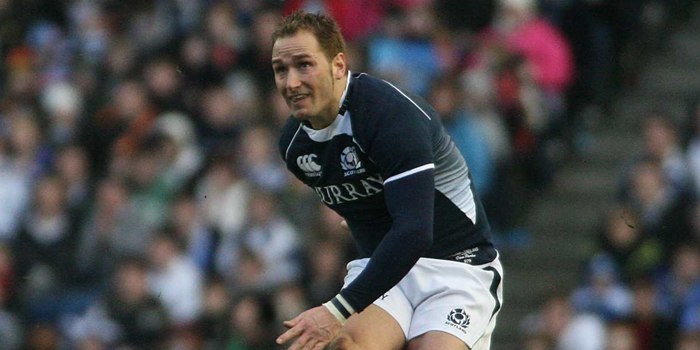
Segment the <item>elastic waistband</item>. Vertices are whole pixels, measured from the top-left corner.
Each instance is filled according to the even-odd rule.
[[[495,248],[491,245],[483,245],[465,249],[449,255],[441,259],[454,261],[468,264],[473,265],[479,265],[486,264],[491,262],[496,258],[498,254]]]

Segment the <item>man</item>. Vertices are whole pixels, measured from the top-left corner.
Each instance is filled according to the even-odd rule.
[[[465,162],[443,129],[434,110],[421,99],[411,97],[391,84],[362,73],[353,75],[348,69],[343,39],[336,23],[325,15],[297,12],[285,18],[273,34],[272,64],[276,86],[293,113],[281,135],[280,151],[290,171],[315,191],[324,203],[344,217],[362,257],[349,263],[344,287],[334,299],[283,323],[289,329],[276,340],[280,344],[291,342],[289,349],[357,349],[369,350],[407,349],[487,349],[501,303],[502,273],[497,253],[489,239],[489,226],[471,182]]]

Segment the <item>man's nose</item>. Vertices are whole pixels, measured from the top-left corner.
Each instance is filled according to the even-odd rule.
[[[286,83],[286,87],[289,89],[293,89],[298,87],[301,85],[301,81],[298,73],[294,70],[290,70],[288,73]]]

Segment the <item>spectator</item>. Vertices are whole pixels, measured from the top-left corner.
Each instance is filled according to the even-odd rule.
[[[66,183],[67,197],[67,201],[70,211],[76,213],[80,219],[87,206],[91,192],[91,177],[86,150],[81,146],[73,144],[67,145],[57,150],[54,166],[59,177]]]
[[[606,333],[605,324],[600,318],[592,314],[574,312],[567,295],[555,294],[547,299],[538,312],[529,315],[523,322],[523,328],[526,335],[535,336],[535,340],[542,336],[546,337],[556,349],[565,350],[604,350]]]
[[[274,86],[273,77],[269,70],[269,57],[271,57],[272,45],[272,34],[276,24],[281,19],[281,11],[277,6],[261,5],[255,12],[251,19],[250,31],[251,41],[247,43],[247,47],[241,55],[241,62],[240,67],[249,72],[254,76],[258,86],[263,87]],[[287,4],[291,2],[284,2]]]
[[[618,321],[608,325],[608,331],[605,350],[639,350],[638,341],[635,335],[633,326],[629,323],[624,321]]]
[[[197,267],[201,272],[207,275],[214,271],[214,259],[215,251],[219,238],[215,231],[205,224],[198,209],[196,200],[190,194],[182,194],[173,203],[170,214],[170,224],[177,239],[184,243],[185,254]]]
[[[8,141],[0,135],[0,242],[9,243],[15,238],[22,214],[26,208],[30,200],[30,196],[31,188],[33,184],[30,178],[26,177],[22,170],[15,161],[14,156],[10,153]]]
[[[101,107],[86,124],[83,129],[83,140],[91,145],[89,149],[92,169],[94,174],[99,177],[111,174],[122,176],[131,156],[135,154],[140,144],[149,133],[155,122],[156,112],[147,97],[146,90],[142,83],[134,79],[121,80],[109,91],[111,103]]]
[[[201,109],[200,122],[200,126],[198,134],[200,140],[200,144],[203,148],[204,152],[212,154],[228,149],[234,149],[238,144],[240,134],[243,127],[243,117],[238,112],[236,108],[237,102],[228,90],[223,86],[218,86],[209,87],[203,91],[200,105],[195,108]]]
[[[694,333],[685,333],[680,336],[678,343],[675,348],[677,350],[696,350],[700,348],[700,335],[696,332]]]
[[[248,42],[246,30],[238,20],[236,9],[231,3],[219,2],[210,7],[205,14],[206,34],[212,45],[212,53],[211,60],[214,66],[219,73],[223,73],[231,70],[238,62],[240,53]]]
[[[683,331],[693,331],[698,322],[696,312],[698,305],[697,295],[700,291],[700,252],[696,244],[691,243],[679,246],[674,252],[669,268],[659,278],[658,285],[659,291],[658,296],[658,310],[661,315],[671,322],[674,332]]]
[[[562,102],[563,94],[573,79],[574,70],[572,53],[568,41],[556,27],[545,18],[538,15],[536,2],[531,0],[500,0],[500,7],[497,12],[494,25],[499,34],[503,36],[504,43],[509,50],[518,55],[522,55],[527,63],[535,81],[548,97],[548,105],[553,107]]]
[[[148,268],[145,260],[138,257],[128,257],[123,259],[118,263],[109,292],[88,310],[72,335],[78,341],[82,343],[91,338],[97,338],[93,341],[118,347],[132,347],[136,349],[149,349],[162,347],[167,340],[166,336],[170,325],[166,310],[161,302],[149,289],[147,276]]]
[[[184,174],[179,172],[174,166],[173,144],[167,136],[153,134],[131,159],[122,165],[128,166],[123,169],[123,173],[131,191],[129,199],[130,205],[135,209],[130,220],[140,232],[140,237],[131,238],[148,241],[153,231],[166,224],[168,211],[176,192],[182,188],[185,179]]]
[[[59,350],[61,345],[61,336],[59,332],[58,327],[51,323],[45,322],[44,322],[31,325],[26,333],[26,337],[25,346],[27,350]]]
[[[641,229],[648,235],[659,241],[663,250],[663,258],[666,262],[672,255],[676,247],[690,237],[689,206],[689,198],[674,190],[669,183],[659,163],[652,161],[643,161],[636,164],[631,178],[632,185],[631,202],[630,204],[639,215]]]
[[[683,155],[677,128],[675,124],[670,117],[662,112],[654,112],[644,120],[644,130],[645,158],[659,162],[662,168],[664,175],[668,180],[670,186],[676,191],[683,193],[689,189],[689,179],[688,166]]]
[[[10,350],[16,350],[20,349],[21,341],[23,335],[19,320],[13,311],[7,307],[12,304],[15,297],[16,281],[15,267],[12,254],[6,245],[0,244],[0,338],[4,347]]]
[[[686,138],[687,136],[686,154],[688,170],[693,187],[693,191],[696,196],[700,196],[700,98],[699,100],[690,105],[690,112]]]
[[[214,276],[205,283],[202,311],[197,322],[199,330],[204,340],[204,347],[207,349],[214,349],[225,348],[226,342],[227,341],[229,312],[231,308],[231,296],[223,279]]]
[[[659,293],[661,293],[658,286],[650,278],[641,278],[632,282],[632,289],[634,297],[634,310],[632,318],[635,330],[635,337],[638,341],[639,350],[652,350],[667,347],[673,343],[674,331],[672,321],[663,316],[659,312],[658,301],[660,298]]]
[[[69,82],[55,82],[45,88],[42,98],[42,106],[48,117],[50,125],[48,133],[50,142],[54,145],[64,145],[77,142],[78,125],[82,122],[83,116],[83,98],[79,89]]]
[[[177,112],[165,112],[158,116],[154,129],[154,135],[161,138],[159,147],[163,157],[166,161],[165,175],[168,180],[174,187],[178,189],[191,181],[198,171],[200,171],[204,161],[204,156],[201,149],[197,146],[196,131],[194,124],[187,115]]]
[[[32,110],[26,109],[11,110],[6,117],[9,123],[8,140],[8,148],[12,150],[12,154],[11,158],[16,171],[23,177],[27,178],[31,181],[35,181],[44,173],[49,169],[53,151],[50,146],[44,142],[42,126],[40,124],[39,119]]]
[[[273,287],[287,282],[299,280],[301,276],[300,245],[297,231],[291,224],[278,210],[275,204],[273,195],[262,191],[257,191],[252,196],[248,214],[248,220],[236,236],[229,236],[222,242],[217,258],[219,262],[219,272],[224,275],[232,273],[228,267],[234,265],[243,250],[253,255],[255,260],[261,264],[262,271],[257,287]]]
[[[135,255],[142,251],[143,238],[137,239],[133,236],[143,232],[130,225],[130,220],[136,209],[128,204],[130,192],[124,182],[113,178],[106,178],[97,184],[92,205],[81,224],[80,235],[75,256],[78,276],[82,283],[90,285],[107,285],[110,274],[114,272],[114,262],[124,256]]]
[[[274,337],[271,331],[271,324],[274,316],[270,307],[271,306],[264,297],[253,294],[243,294],[234,301],[230,314],[230,329],[231,333],[228,344],[227,349],[234,350],[265,350],[274,348]]]
[[[72,286],[74,262],[72,258],[77,238],[75,219],[68,210],[66,190],[66,184],[55,175],[46,175],[40,178],[34,193],[31,208],[24,217],[12,250],[16,256],[17,276],[22,276],[20,284],[20,291],[25,298],[26,306],[33,310],[34,316],[53,319],[61,306],[41,303],[39,301],[61,293],[66,288]]]
[[[181,85],[182,81],[178,72],[177,63],[172,59],[166,56],[157,56],[146,63],[143,75],[147,92],[156,109],[160,111],[185,111],[181,94],[182,89]]]
[[[242,166],[246,171],[246,176],[249,181],[256,186],[269,192],[278,193],[287,185],[288,180],[288,176],[282,162],[280,162],[274,145],[275,141],[271,131],[263,127],[249,127],[242,136],[241,144],[242,162]]]
[[[181,242],[177,240],[170,230],[159,231],[149,247],[149,258],[152,266],[149,272],[149,282],[151,293],[161,300],[169,317],[173,324],[181,329],[187,329],[193,326],[201,312],[204,288],[204,283],[202,273],[195,265],[182,251]]]
[[[495,32],[505,49],[512,55],[523,58],[524,62],[519,68],[521,86],[520,95],[529,125],[539,134],[547,139],[560,134],[567,111],[565,94],[574,77],[574,62],[569,42],[560,30],[544,17],[538,14],[536,0],[501,0],[494,21]]]
[[[592,260],[608,259],[614,264],[620,275],[620,281],[626,284],[636,279],[654,272],[661,266],[663,252],[658,238],[649,236],[640,224],[637,214],[631,209],[623,205],[609,208],[604,218],[598,240],[598,246]]]
[[[237,234],[244,223],[249,204],[249,198],[251,194],[250,184],[242,177],[236,163],[231,158],[214,156],[206,167],[203,173],[197,180],[195,188],[195,197],[206,224],[220,234],[223,238]]]
[[[679,265],[678,269],[683,269],[684,273],[689,275],[687,284],[689,284],[687,293],[683,301],[682,309],[680,317],[680,328],[683,333],[696,333],[700,332],[700,246],[697,244],[690,244],[679,247],[676,253]]]
[[[618,268],[610,258],[606,256],[600,255],[592,258],[589,264],[587,278],[585,284],[574,291],[572,297],[572,303],[577,312],[584,313],[592,313],[606,321],[622,319],[629,317],[632,311],[632,303],[633,297],[629,289],[620,281]]]
[[[658,163],[661,169],[666,186],[675,193],[675,197],[688,197],[691,192],[689,168],[682,150],[677,128],[675,124],[667,113],[660,111],[652,111],[647,114],[643,121],[643,127],[644,145],[641,152],[631,159],[631,166],[624,175],[620,195],[623,200],[628,199],[631,193],[633,171],[632,170],[637,163],[648,161]]]
[[[434,13],[428,4],[414,6],[413,11],[399,12],[389,15],[383,23],[383,28],[378,34],[370,39],[367,45],[367,67],[370,73],[393,82],[410,93],[426,96],[429,88],[429,82],[440,74],[441,64],[433,38],[433,29],[436,21]],[[403,69],[410,70],[413,74],[403,74]]]

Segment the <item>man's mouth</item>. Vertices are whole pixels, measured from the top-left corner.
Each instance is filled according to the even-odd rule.
[[[297,103],[309,96],[306,94],[297,94],[289,97],[289,101],[293,103]]]

